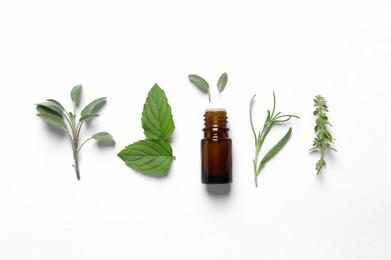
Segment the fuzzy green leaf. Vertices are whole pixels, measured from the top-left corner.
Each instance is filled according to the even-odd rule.
[[[50,102],[54,103],[57,107],[59,109],[63,111],[64,112],[66,112],[65,108],[63,107],[61,103],[56,100],[52,99],[47,99],[48,102]]]
[[[79,119],[79,122],[81,122],[92,118],[100,116],[97,114],[87,114],[83,116]]]
[[[160,139],[167,140],[175,130],[175,127],[172,114],[171,112],[171,108],[169,104],[164,91],[156,84],[151,88],[148,94],[144,107],[142,114],[142,128],[143,126],[145,136],[149,139]]]
[[[82,85],[76,85],[76,86],[72,88],[70,95],[73,102],[77,103],[79,101],[81,94],[82,89]]]
[[[101,97],[103,98],[99,98],[89,103],[81,112],[81,116],[83,116],[89,114],[94,114],[103,106],[106,101],[106,97]]]
[[[193,74],[189,75],[188,74],[188,79],[196,86],[202,90],[208,92],[209,92],[209,85],[207,81],[201,77],[197,75]]]
[[[47,101],[45,102],[41,102],[43,103],[36,104],[38,112],[43,113],[41,112],[44,108],[46,111],[51,110],[50,114],[56,114],[61,117],[62,115],[63,109],[55,103],[54,103],[51,101]]]
[[[110,133],[106,132],[101,132],[94,134],[91,138],[95,140],[102,141],[113,141],[115,144],[115,141]]]
[[[282,149],[289,139],[291,135],[292,129],[293,128],[289,128],[288,132],[287,132],[281,140],[265,155],[261,162],[261,164],[265,164],[268,161]]]
[[[166,174],[170,167],[171,163],[175,158],[172,154],[172,149],[169,143],[165,141],[161,140],[150,140],[146,139],[146,140],[139,141],[125,147],[118,155],[127,165],[135,170],[146,173],[152,174],[157,176]]]
[[[59,128],[64,129],[66,128],[66,125],[62,118],[59,117],[55,115],[51,114],[40,113],[36,115],[43,119],[52,125]]]
[[[223,73],[218,80],[217,84],[218,92],[221,93],[225,89],[228,79],[227,73]]]

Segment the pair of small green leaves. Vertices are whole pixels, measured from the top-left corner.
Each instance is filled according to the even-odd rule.
[[[96,112],[103,106],[106,101],[106,97],[99,98],[89,103],[81,112],[80,120],[76,120],[76,106],[80,99],[82,90],[82,85],[77,85],[71,89],[70,95],[73,105],[73,112],[67,112],[59,101],[52,99],[48,99],[44,102],[36,104],[37,116],[41,118],[50,124],[65,131],[70,138],[74,155],[75,162],[74,166],[78,179],[80,179],[78,164],[78,156],[81,148],[86,142],[92,139],[100,141],[110,141],[115,142],[112,136],[107,132],[100,132],[93,135],[79,146],[79,138],[81,127],[86,120],[99,116]]]
[[[196,86],[202,90],[208,93],[209,98],[209,102],[211,102],[211,98],[209,85],[207,81],[201,77],[195,74],[190,74],[189,76],[188,74],[188,79]],[[224,90],[226,86],[228,81],[228,77],[227,73],[223,73],[220,77],[217,82],[217,88],[219,93],[220,93]]]
[[[175,129],[171,108],[164,91],[156,83],[149,92],[143,109],[141,121],[146,139],[136,142],[125,147],[118,155],[128,166],[140,172],[151,174],[157,176],[165,175],[168,171],[172,162],[175,158],[173,155],[172,148],[168,141]]]

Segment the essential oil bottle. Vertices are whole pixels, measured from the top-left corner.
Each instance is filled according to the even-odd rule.
[[[225,109],[206,109],[204,117],[205,117],[204,137],[201,141],[202,181],[205,184],[223,184],[232,182],[232,142],[228,135],[229,128],[227,128],[227,114]]]

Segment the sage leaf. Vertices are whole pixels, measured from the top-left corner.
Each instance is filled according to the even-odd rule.
[[[171,136],[175,129],[173,118],[171,111],[171,109],[164,91],[156,84],[151,88],[148,94],[143,110],[142,115],[142,128],[143,126],[145,136],[149,139],[160,139],[167,140]]]
[[[166,174],[170,167],[171,163],[175,158],[172,154],[172,149],[169,143],[163,140],[151,140],[147,139],[147,140],[138,141],[125,147],[118,155],[126,164],[128,166],[138,171],[155,175],[157,176]]]
[[[192,83],[203,91],[208,93],[209,98],[209,102],[211,102],[211,96],[210,94],[209,85],[207,81],[201,77],[195,74],[190,74],[189,76],[188,74],[188,78]]]
[[[87,114],[83,116],[79,119],[79,122],[85,121],[85,120],[89,119],[100,116],[97,114]]]
[[[261,164],[265,164],[268,161],[281,150],[290,138],[292,130],[292,128],[289,128],[289,130],[287,132],[279,142],[265,155],[261,161]]]
[[[190,74],[192,75],[188,75],[188,79],[196,86],[202,90],[207,91],[209,91],[209,85],[207,81],[201,77],[195,74]]]
[[[39,114],[51,114],[56,116],[60,118],[61,118],[61,115],[60,115],[55,111],[45,106],[39,105],[38,106],[37,104],[36,109]]]
[[[51,114],[40,113],[36,115],[43,119],[47,122],[54,126],[59,128],[61,129],[65,129],[66,127],[66,125],[62,118],[59,117],[55,115]]]
[[[82,89],[82,85],[76,85],[76,86],[72,88],[70,95],[73,102],[76,103],[79,101],[81,94]]]
[[[50,101],[45,101],[47,102],[44,102],[36,104],[37,108],[38,111],[38,107],[45,107],[45,108],[50,110],[59,116],[61,116],[63,111],[57,104]]]
[[[227,73],[223,73],[218,80],[217,84],[218,92],[221,93],[225,88],[228,80],[228,76]]]
[[[101,132],[94,134],[91,138],[95,140],[102,141],[113,141],[115,144],[115,141],[110,133],[106,132]]]
[[[101,97],[91,102],[85,107],[84,108],[81,112],[81,116],[83,116],[87,114],[94,114],[103,106],[106,101],[106,97]]]
[[[63,111],[64,112],[66,112],[65,108],[61,105],[61,103],[56,100],[52,99],[47,99],[48,102],[50,102],[54,103],[57,107],[59,109]]]

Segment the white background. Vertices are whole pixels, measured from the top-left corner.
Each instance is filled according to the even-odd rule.
[[[316,1],[147,1],[0,1],[0,11],[1,165],[0,180],[0,259],[312,259],[391,259],[391,176],[390,172],[391,22],[391,2],[346,0]],[[143,138],[140,118],[146,95],[156,81],[165,91],[172,109],[176,126],[172,144],[176,158],[167,177],[156,178],[140,174],[127,167],[116,155],[126,145]],[[210,82],[213,105],[227,107],[234,150],[234,181],[230,189],[220,193],[200,183],[200,143],[204,109],[209,106],[207,96],[188,82],[187,74],[198,73]],[[72,166],[70,140],[35,116],[35,104],[49,98],[58,99],[70,110],[69,90],[76,84],[83,84],[81,107],[97,97],[106,96],[109,101],[82,134],[84,139],[99,131],[110,131],[118,145],[101,147],[91,141],[81,152],[81,181],[77,181]],[[280,153],[267,164],[259,177],[259,188],[254,187],[252,167],[254,148],[248,117],[248,105],[252,95],[257,94],[254,117],[259,130],[272,103],[272,90],[277,94],[277,111],[297,114],[302,118],[274,128],[266,141],[263,154],[292,126],[292,138]],[[308,154],[314,136],[313,97],[320,93],[329,100],[330,118],[338,152],[327,155],[328,166],[316,177],[314,166],[320,154]],[[225,91],[219,95],[215,87],[218,78],[225,70],[230,77]]]

